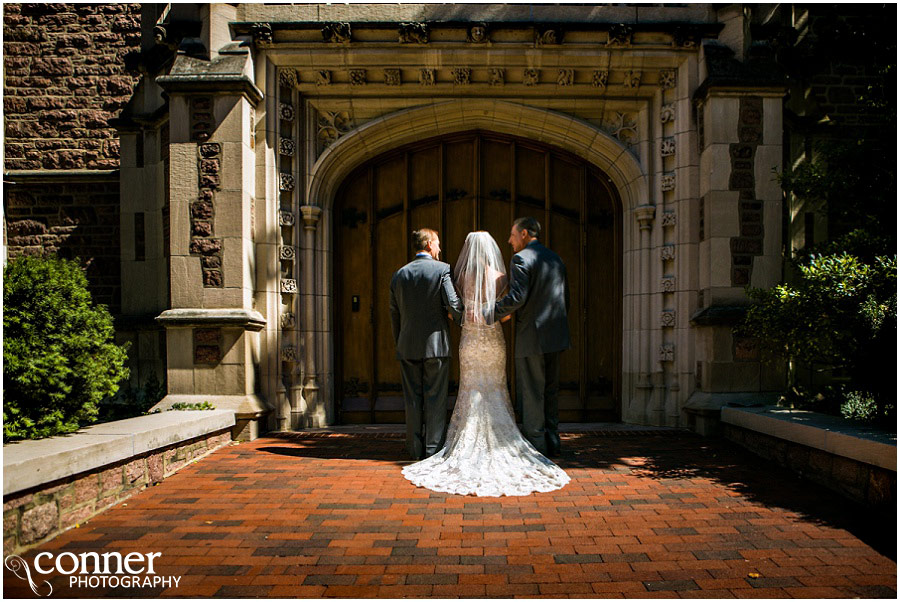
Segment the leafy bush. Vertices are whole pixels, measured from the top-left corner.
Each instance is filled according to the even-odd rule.
[[[4,311],[3,320],[4,396],[3,413],[4,441],[26,438],[40,438],[73,431],[96,420],[100,401],[118,390],[118,382],[129,375],[125,363],[127,346],[118,346],[113,342],[114,334],[112,317],[105,306],[92,304],[84,273],[76,262],[52,258],[23,257],[10,261],[4,268]]]
[[[204,401],[199,403],[193,403],[177,402],[172,404],[168,410],[214,410],[215,406],[211,405],[208,401]]]
[[[888,403],[892,403],[896,394],[895,368],[896,364],[896,257],[877,257],[869,264],[847,253],[836,255],[809,257],[797,265],[800,276],[796,284],[781,284],[767,290],[750,288],[747,293],[753,301],[743,324],[736,329],[739,335],[756,337],[770,354],[788,360],[789,390],[799,398],[830,397],[827,393],[804,390],[797,385],[796,375],[798,366],[824,371],[842,371],[848,374],[852,389],[871,394],[879,408],[873,417],[883,418]]]
[[[867,421],[872,420],[875,416],[877,411],[875,401],[873,397],[862,392],[856,391],[852,391],[846,394],[846,399],[841,406],[841,415],[846,419]]]

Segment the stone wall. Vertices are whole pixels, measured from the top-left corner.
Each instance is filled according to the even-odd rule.
[[[61,532],[87,520],[104,510],[161,481],[186,465],[230,443],[232,439],[230,429],[188,440],[88,472],[76,475],[4,497],[3,512],[4,555],[20,552],[53,538]]]
[[[106,304],[116,314],[121,306],[120,278],[119,189],[119,139],[109,124],[129,99],[138,78],[125,71],[125,56],[140,44],[140,9],[138,4],[4,4],[4,35],[5,187],[4,209],[7,251],[9,258],[27,254],[80,258],[89,265],[87,274],[95,302]]]
[[[115,131],[107,124],[129,100],[138,78],[125,72],[125,55],[137,48],[140,42],[140,9],[138,4],[5,4],[3,46],[5,81],[4,101],[5,119],[5,170],[36,169],[117,169],[119,165],[119,144]]]

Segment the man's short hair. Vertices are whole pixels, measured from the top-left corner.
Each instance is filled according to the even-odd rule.
[[[421,228],[423,229],[416,230],[412,232],[412,236],[411,243],[413,247],[413,251],[416,252],[424,251],[430,241],[438,238],[438,233],[434,230],[427,228]]]
[[[535,218],[526,216],[524,217],[517,218],[514,222],[515,227],[519,230],[526,230],[530,236],[534,238],[538,238],[541,231],[541,225]]]

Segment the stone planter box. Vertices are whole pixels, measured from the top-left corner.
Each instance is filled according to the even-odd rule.
[[[838,417],[774,406],[758,407],[723,407],[721,413],[722,433],[724,437],[767,459],[775,462],[868,507],[896,513],[896,472],[897,458],[896,435],[863,426],[857,426]]]
[[[171,411],[86,427],[76,433],[43,439],[14,442],[3,446],[3,532],[4,554],[16,553],[38,545],[169,476],[184,466],[231,442],[234,413],[228,410]]]

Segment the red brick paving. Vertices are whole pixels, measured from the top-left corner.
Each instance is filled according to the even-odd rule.
[[[896,543],[892,530],[873,531],[862,521],[865,513],[828,491],[802,481],[726,443],[679,432],[625,434],[581,433],[564,435],[565,451],[559,463],[573,479],[562,491],[508,498],[479,498],[448,495],[414,487],[399,474],[406,461],[402,438],[383,435],[290,435],[263,438],[222,449],[86,523],[23,555],[31,566],[37,552],[160,552],[156,574],[182,577],[177,589],[69,588],[66,576],[50,575],[54,597],[455,597],[720,598],[837,597],[896,598],[897,574],[895,559]],[[7,570],[4,575],[4,597],[36,598],[26,585]]]

